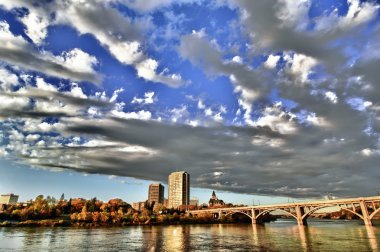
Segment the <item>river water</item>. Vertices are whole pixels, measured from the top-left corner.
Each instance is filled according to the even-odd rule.
[[[359,221],[343,221],[309,220],[307,227],[300,227],[292,220],[284,219],[263,225],[237,224],[191,225],[149,226],[140,226],[97,228],[62,228],[58,227],[52,228],[0,228],[0,251],[119,251],[380,251],[380,226],[366,227]]]

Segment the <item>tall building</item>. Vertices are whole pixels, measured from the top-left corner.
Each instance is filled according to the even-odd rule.
[[[148,202],[151,204],[153,202],[161,204],[164,204],[164,186],[161,184],[150,184],[149,187],[148,198]]]
[[[190,202],[190,176],[187,172],[183,171],[179,171],[181,172],[174,172],[169,175],[168,180],[169,193],[168,194],[168,201],[169,199],[168,206],[170,208],[177,208],[180,206],[188,206]]]
[[[0,204],[16,204],[18,200],[19,196],[12,193],[10,194],[5,194],[0,196]]]

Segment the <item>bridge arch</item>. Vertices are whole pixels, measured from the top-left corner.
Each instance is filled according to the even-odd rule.
[[[338,207],[342,210],[350,212],[355,215],[359,217],[360,219],[364,220],[364,217],[358,213],[350,209],[342,207],[338,205],[326,205],[322,206],[318,206],[309,211],[302,216],[302,219],[306,219],[312,214],[321,209],[325,208],[334,207]]]
[[[228,212],[224,215],[226,216],[231,215],[231,216],[237,213],[243,214],[247,216],[251,219],[252,219],[252,216],[247,213],[243,211],[232,211]]]
[[[275,211],[281,211],[293,217],[297,220],[297,216],[292,213],[287,211],[283,209],[269,209],[265,210],[257,215],[256,218],[257,219],[258,219],[262,216],[268,213]]]
[[[380,208],[379,208],[373,212],[370,216],[370,219],[374,219],[373,218],[376,214],[380,212]]]

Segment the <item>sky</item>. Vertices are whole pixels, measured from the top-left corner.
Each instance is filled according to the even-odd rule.
[[[237,204],[270,203],[322,198],[329,194],[339,197],[369,196],[378,194],[380,174],[380,90],[378,86],[380,61],[380,40],[379,3],[375,1],[347,0],[212,0],[144,0],[43,0],[0,0],[0,193],[17,193],[23,201],[41,194],[59,197],[63,193],[68,197],[96,197],[106,200],[117,196],[129,202],[146,200],[149,183],[156,182],[167,184],[167,176],[173,171],[186,170],[191,176],[191,195],[206,203],[214,189],[224,201]]]

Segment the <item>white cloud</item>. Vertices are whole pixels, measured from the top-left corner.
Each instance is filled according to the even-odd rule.
[[[22,130],[24,132],[30,132],[28,133],[39,132],[46,133],[55,131],[56,132],[62,132],[63,127],[64,129],[64,124],[63,124],[59,122],[51,124],[50,124],[46,122],[42,122],[42,120],[41,119],[27,118],[28,119],[24,119]]]
[[[0,90],[5,91],[10,91],[11,87],[16,86],[18,83],[18,79],[17,75],[14,74],[8,71],[8,70],[4,68],[0,68]]]
[[[39,139],[40,137],[40,135],[38,134],[28,134],[25,138],[26,141],[35,141]]]
[[[14,97],[0,94],[0,101],[1,99],[0,106],[0,110],[5,110],[22,111],[30,106],[30,99],[27,97]]]
[[[306,117],[306,121],[307,121],[312,124],[319,127],[330,127],[331,125],[325,118],[316,116],[315,113],[311,113]]]
[[[140,98],[134,97],[131,103],[134,104],[134,103],[137,104],[153,104],[156,100],[157,102],[157,98],[153,96],[156,94],[152,91],[153,92],[147,92],[144,94],[144,98]]]
[[[113,116],[124,119],[133,119],[146,120],[150,120],[152,116],[151,112],[150,111],[142,110],[135,112],[125,112],[123,111],[125,104],[126,103],[116,103],[115,106],[115,108],[111,111],[110,112]]]
[[[115,58],[121,62],[129,65],[133,64],[141,59],[143,55],[140,49],[140,43],[137,39],[126,38],[125,35],[127,35],[129,31],[134,29],[127,18],[123,16],[116,10],[112,8],[105,8],[103,4],[98,2],[90,3],[70,0],[56,4],[59,10],[56,14],[56,23],[67,24],[72,26],[82,34],[93,34],[98,41],[105,47],[106,47]],[[103,14],[103,18],[109,18],[109,25],[105,22],[99,22],[93,19],[97,15],[97,19]],[[118,26],[116,26],[112,27],[112,23],[119,22]],[[124,26],[125,31],[121,31],[121,26]],[[124,38],[122,39],[117,39],[118,35]],[[121,35],[117,33],[122,32]]]
[[[279,0],[279,5],[278,10],[276,14],[278,18],[282,21],[282,25],[286,26],[293,27],[297,30],[303,30],[307,27],[309,18],[308,17],[309,11],[311,4],[311,0],[301,0],[297,1],[291,0]]]
[[[235,56],[232,58],[232,62],[239,63],[237,64],[242,64],[243,62],[242,58],[239,56]]]
[[[205,109],[206,106],[205,105],[201,99],[199,99],[197,105],[198,109]]]
[[[359,0],[348,0],[348,8],[346,16],[342,16],[338,13],[338,9],[334,9],[329,15],[323,16],[317,19],[316,26],[316,30],[321,31],[330,32],[337,29],[341,29],[345,30],[350,29],[362,24],[366,23],[374,18],[378,12],[379,6],[374,2],[363,2]]]
[[[45,132],[50,132],[54,131],[58,129],[61,129],[63,125],[60,123],[56,123],[50,124],[46,122],[44,122],[40,123],[37,127],[38,131]]]
[[[267,107],[263,110],[262,115],[258,120],[254,122],[254,126],[259,126],[263,127],[267,126],[269,127],[274,131],[276,131],[282,134],[292,134],[296,133],[297,129],[297,126],[293,119],[295,117],[292,114],[282,111],[282,103],[278,103],[273,106],[269,107]]]
[[[140,77],[150,81],[156,82],[160,82],[168,85],[172,87],[177,87],[182,85],[183,83],[181,76],[177,74],[169,74],[165,73],[169,70],[165,69],[161,73],[157,73],[158,63],[155,59],[148,58],[136,64],[137,75]]]
[[[364,156],[368,157],[374,155],[376,152],[376,150],[367,148],[364,149],[359,152]]]
[[[86,94],[84,94],[83,90],[75,83],[73,83],[71,90],[69,93],[70,94],[74,97],[76,97],[84,99],[88,98]]]
[[[98,61],[96,57],[89,54],[85,52],[78,48],[75,48],[67,52],[63,52],[61,56],[57,56],[56,58],[64,65],[68,68],[73,69],[78,72],[82,72],[95,73],[94,66],[98,65]]]
[[[168,74],[166,67],[161,73],[157,73],[158,62],[147,57],[142,50],[142,22],[134,21],[120,13],[117,9],[111,5],[118,0],[97,1],[89,2],[73,0],[61,1],[47,3],[43,5],[35,5],[23,0],[13,2],[7,1],[2,5],[9,10],[13,8],[24,7],[28,9],[28,14],[21,20],[27,27],[26,31],[30,38],[37,44],[41,43],[47,34],[46,28],[50,25],[60,24],[69,25],[76,29],[81,34],[92,34],[110,53],[114,57],[121,63],[134,66],[138,72],[138,76],[150,81],[162,83],[172,87],[177,87],[184,84],[180,74]],[[98,63],[96,58],[78,49],[74,49],[56,58],[65,66],[76,71],[94,74],[92,67]],[[51,60],[52,55],[46,53],[47,60]],[[149,6],[149,3],[144,2],[142,6]],[[125,3],[135,5],[129,1]],[[99,80],[91,80],[95,82],[99,82]],[[55,77],[59,74],[55,73]]]
[[[317,64],[317,60],[311,57],[301,54],[297,54],[297,53],[290,57],[285,57],[288,61],[287,68],[287,72],[296,77],[296,78],[299,82],[304,83],[309,81],[309,76],[312,72],[312,68],[316,66]]]
[[[36,77],[36,85],[39,90],[49,91],[53,92],[57,92],[58,91],[56,87],[51,84],[47,83],[44,79],[40,77]]]
[[[90,81],[94,83],[99,83],[101,79],[92,67],[96,61],[94,57],[87,54],[78,49],[73,50],[60,56],[56,56],[47,51],[38,51],[33,47],[21,36],[17,36],[13,35],[7,22],[3,21],[0,24],[0,41],[3,41],[0,45],[0,58],[9,64],[24,68],[28,70],[38,71],[51,76],[79,81]]]
[[[252,110],[252,105],[255,99],[259,96],[258,93],[253,90],[249,89],[246,87],[240,86],[235,76],[234,75],[230,75],[230,81],[236,85],[234,89],[235,93],[239,94],[238,103],[242,110],[238,110],[240,111],[239,115],[243,109],[244,113],[243,115],[244,119],[244,120],[247,125],[254,126],[254,123],[251,118]]]
[[[265,145],[273,148],[277,148],[283,146],[285,143],[286,142],[282,139],[268,138],[270,137],[264,136],[255,136],[252,140],[252,144],[254,145],[261,146]]]
[[[367,101],[360,97],[351,97],[346,99],[347,104],[348,104],[354,109],[360,111],[364,111],[371,106],[372,106],[373,103],[371,101]]]
[[[174,108],[169,111],[170,113],[170,119],[172,122],[176,122],[180,119],[188,116],[189,114],[188,109],[187,111],[187,106],[183,105],[177,108]]]
[[[276,68],[278,62],[281,57],[278,55],[271,55],[273,54],[269,55],[267,59],[264,64],[264,66],[270,69],[272,69]]]
[[[118,88],[120,89],[117,89],[114,91],[112,96],[109,101],[111,102],[115,102],[117,99],[120,93],[121,93],[125,90],[122,88]]]
[[[216,122],[222,122],[224,119],[223,114],[227,114],[227,110],[225,106],[221,105],[220,105],[218,109],[214,109],[214,111],[211,107],[207,107],[202,103],[203,102],[199,103],[200,99],[198,102],[198,108],[203,109],[203,112],[205,116],[211,118]]]
[[[129,7],[140,12],[149,12],[154,10],[160,8],[171,5],[172,4],[184,4],[189,3],[200,2],[200,0],[159,0],[161,1],[153,0],[146,0],[142,1],[128,0],[116,0],[125,4]]]
[[[187,120],[186,123],[191,126],[194,127],[196,127],[201,123],[197,120]]]
[[[325,91],[325,97],[334,104],[336,104],[338,102],[338,98],[336,94],[335,93],[331,91],[327,91],[326,93]]]
[[[10,30],[9,24],[5,21],[0,21],[0,39],[2,42],[0,46],[1,49],[9,48],[10,49],[17,49],[21,47],[22,48],[28,45],[28,43],[21,37],[23,36],[14,36]]]
[[[204,114],[207,116],[212,116],[213,114],[213,113],[211,109],[212,108],[208,108],[204,110]]]
[[[30,39],[36,44],[41,44],[46,37],[47,35],[47,28],[49,25],[49,20],[44,16],[46,15],[39,15],[39,13],[35,11],[32,11],[20,19],[22,23],[26,26],[26,28],[25,32]],[[36,10],[38,9],[33,9]]]
[[[136,112],[129,112],[117,111],[115,110],[111,112],[114,116],[125,119],[132,119],[147,120],[151,119],[152,115],[150,111],[147,111],[143,110]]]
[[[9,155],[9,153],[4,149],[6,148],[0,147],[0,157],[5,157]]]

